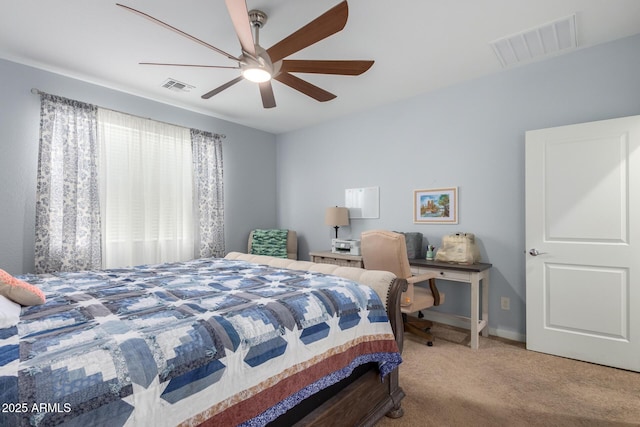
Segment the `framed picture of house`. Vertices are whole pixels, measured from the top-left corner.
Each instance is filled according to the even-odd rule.
[[[426,224],[435,223],[458,224],[458,210],[457,187],[450,188],[430,189],[414,190],[414,223],[424,223]]]

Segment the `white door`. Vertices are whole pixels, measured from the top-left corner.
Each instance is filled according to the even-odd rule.
[[[635,116],[526,132],[526,311],[527,349],[640,372],[640,116]]]

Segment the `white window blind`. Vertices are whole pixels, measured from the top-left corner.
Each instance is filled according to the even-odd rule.
[[[98,109],[98,118],[100,153],[99,160],[101,204],[103,235],[103,268],[109,268],[193,259],[194,254],[193,173],[190,129],[103,109]]]

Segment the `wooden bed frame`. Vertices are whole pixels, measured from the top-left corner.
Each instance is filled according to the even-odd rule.
[[[386,376],[384,382],[382,382],[376,365],[365,365],[341,382],[307,399],[268,425],[273,426],[323,426],[332,427],[336,425],[363,426],[372,426],[385,415],[392,418],[400,418],[403,414],[401,402],[405,394],[399,384],[398,368]],[[401,353],[403,348],[403,325],[400,307],[401,294],[407,287],[407,280],[395,278],[391,285],[388,294],[387,306],[388,316]]]

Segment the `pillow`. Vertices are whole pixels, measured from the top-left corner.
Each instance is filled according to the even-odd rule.
[[[8,328],[14,326],[18,323],[21,310],[21,306],[18,304],[1,295],[0,296],[0,329]]]
[[[253,231],[251,249],[250,253],[257,255],[264,255],[282,258],[287,258],[287,245],[288,229],[257,229]]]
[[[44,293],[38,288],[14,277],[0,268],[0,294],[19,304],[27,306],[44,304],[46,300]]]

